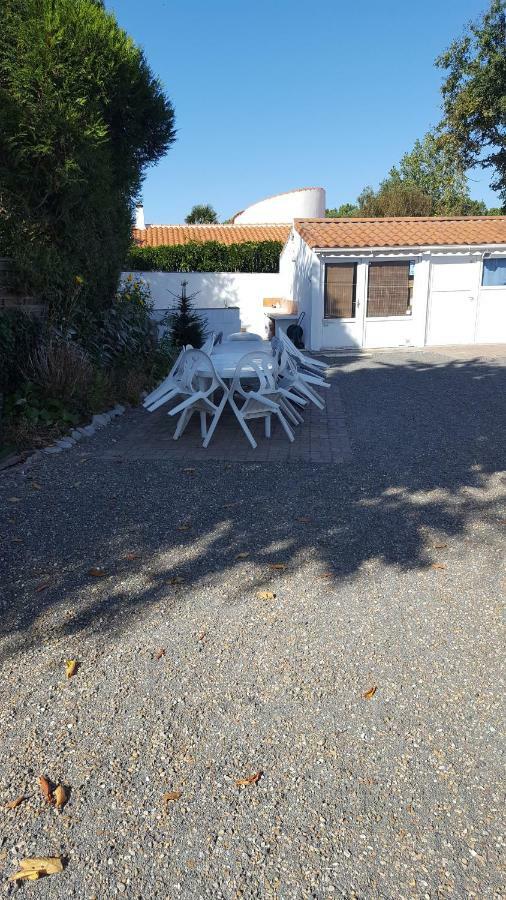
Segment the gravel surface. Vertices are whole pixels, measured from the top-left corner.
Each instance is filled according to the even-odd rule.
[[[386,354],[338,361],[335,373],[346,411],[353,458],[343,465],[191,463],[107,457],[111,442],[128,426],[128,414],[76,448],[0,476],[1,557],[0,642],[0,802],[26,797],[15,810],[3,810],[0,837],[0,892],[51,898],[281,898],[501,898],[506,896],[500,872],[504,812],[503,775],[504,668],[500,625],[506,521],[505,372],[500,358],[451,360],[447,354]],[[64,873],[17,886],[7,880],[22,857],[56,855],[66,860]],[[60,813],[43,799],[37,784],[40,774],[69,788],[69,801]],[[78,659],[78,672],[67,680],[64,661]],[[262,772],[258,782],[238,787],[236,781]],[[91,567],[103,567],[102,578],[89,574]]]

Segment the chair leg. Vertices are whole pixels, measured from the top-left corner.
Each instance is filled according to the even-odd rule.
[[[200,413],[200,417],[201,435],[202,438],[205,439],[207,432],[207,425],[206,412],[202,410]]]
[[[286,400],[280,398],[279,403],[280,407],[283,411],[287,418],[295,425],[300,424],[294,410],[290,407]]]
[[[304,419],[297,408],[292,405],[290,401],[285,399],[280,405],[281,405],[282,410],[286,413],[288,409],[294,418],[294,424],[303,424]]]
[[[271,438],[271,415],[269,414],[267,415],[266,415],[264,420],[265,426],[265,437],[267,438]]]
[[[206,449],[213,435],[218,422],[225,406],[228,398],[226,392],[222,399],[212,420],[207,434],[203,443],[203,447]]]
[[[195,410],[191,408],[185,408],[181,414],[173,437],[174,440],[178,440],[184,431],[192,415]]]
[[[287,422],[281,410],[276,413],[283,428],[286,434],[290,441],[290,442],[294,442],[294,435]]]

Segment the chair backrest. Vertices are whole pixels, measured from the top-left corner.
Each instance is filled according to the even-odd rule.
[[[174,374],[174,378],[184,392],[193,393],[199,390],[203,390],[206,394],[212,392],[219,386],[226,390],[224,383],[216,371],[214,365],[210,356],[201,350],[191,349],[184,352],[178,362],[177,370]],[[206,383],[204,388],[199,382],[199,379],[205,379]]]
[[[283,345],[289,354],[293,357],[299,359],[303,359],[303,355],[300,350],[296,347],[290,339],[284,332],[280,332],[280,339]]]
[[[211,352],[214,345],[214,340],[215,336],[212,332],[200,349],[204,353],[208,354]]]
[[[278,365],[274,355],[261,351],[246,353],[237,364],[231,387],[231,394],[236,391],[246,398],[252,393],[265,393],[275,390],[277,385]]]
[[[261,336],[257,334],[248,332],[240,332],[238,333],[234,333],[229,335],[227,339],[228,341],[232,341],[257,342],[262,341]]]

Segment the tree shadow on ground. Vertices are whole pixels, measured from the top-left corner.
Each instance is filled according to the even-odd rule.
[[[437,558],[436,541],[464,535],[475,521],[502,528],[498,506],[499,473],[505,468],[505,367],[478,359],[435,365],[419,360],[393,364],[385,359],[365,368],[360,362],[332,370],[346,409],[352,447],[352,461],[341,465],[193,463],[189,474],[180,462],[136,460],[120,463],[95,457],[82,461],[75,450],[57,460],[58,475],[34,491],[28,478],[19,490],[21,502],[12,509],[4,503],[9,554],[4,578],[5,596],[0,625],[6,656],[42,641],[50,628],[51,636],[126,632],[151,607],[163,603],[164,613],[191,601],[196,592],[220,586],[225,603],[307,569],[328,596],[373,560],[399,571],[429,568]],[[102,566],[107,574],[100,579],[89,575],[90,566]],[[269,567],[276,563],[287,565],[286,573]],[[11,543],[18,533],[24,543]]]

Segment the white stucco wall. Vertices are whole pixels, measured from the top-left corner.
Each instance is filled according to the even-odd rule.
[[[199,292],[193,301],[196,308],[203,310],[204,315],[209,321],[208,326],[210,330],[238,331],[240,327],[264,336],[266,322],[263,306],[263,298],[286,296],[286,272],[274,273],[196,273],[133,272],[132,276],[142,278],[149,286],[155,307],[155,318],[160,319],[164,311],[176,305],[176,299],[171,295],[180,293],[182,280],[187,281],[187,294]],[[239,310],[237,315],[229,313],[224,316],[217,312],[232,308]],[[123,279],[130,273],[124,272]]]
[[[281,194],[256,202],[234,217],[234,224],[257,223],[291,223],[294,218],[323,217],[325,213],[326,196],[324,188],[317,187],[298,190]]]

